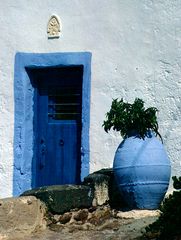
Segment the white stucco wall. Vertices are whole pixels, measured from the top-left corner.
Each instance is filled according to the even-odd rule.
[[[88,51],[92,52],[91,105],[90,140],[90,171],[92,172],[101,168],[111,166],[116,148],[121,139],[119,135],[113,132],[106,134],[101,126],[107,111],[109,110],[112,98],[122,97],[126,100],[133,101],[136,96],[145,100],[147,106],[155,106],[160,110],[159,117],[160,131],[164,140],[165,146],[172,162],[172,175],[181,175],[181,73],[181,0],[175,0],[58,0],[5,0],[0,0],[0,22],[1,27],[0,50],[0,197],[12,196],[13,157],[14,113],[14,91],[13,87],[14,75],[14,58],[16,52],[44,53],[55,52],[73,52]],[[46,32],[47,23],[50,17],[55,12],[61,19],[63,27],[60,39],[48,39]]]

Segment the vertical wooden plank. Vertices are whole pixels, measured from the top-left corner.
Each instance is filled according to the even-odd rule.
[[[37,111],[38,119],[38,133],[37,150],[38,148],[37,165],[37,186],[42,186],[44,185],[45,175],[44,170],[45,172],[45,167],[44,167],[47,163],[46,164],[47,158],[46,160],[47,146],[47,131],[48,115],[47,117],[48,111],[48,97],[45,95],[39,95],[38,100],[38,107]]]
[[[63,165],[63,174],[64,180],[63,178],[63,183],[67,183],[70,184],[76,183],[76,178],[77,154],[77,126],[76,121],[67,121],[67,123],[62,123],[61,129],[62,137],[64,140],[64,145],[62,149],[63,153],[62,152],[64,164]]]
[[[47,150],[47,157],[46,155],[47,161],[46,171],[45,173],[46,183],[47,185],[62,184],[63,175],[62,172],[62,164],[63,164],[61,156],[61,149],[59,145],[59,140],[61,137],[61,125],[59,124],[55,124],[49,123],[47,126],[48,130],[47,139],[48,143]],[[59,175],[59,178],[57,178],[57,175]]]

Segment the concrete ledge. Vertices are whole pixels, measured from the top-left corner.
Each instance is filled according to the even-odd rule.
[[[28,196],[26,197],[12,198],[0,199],[0,239],[5,239],[8,237],[16,237],[13,239],[15,239],[22,234],[25,235],[29,234],[39,229],[45,229],[46,227],[46,222],[45,217],[46,211],[45,206],[41,201],[36,198],[32,196]]]
[[[48,186],[30,190],[23,193],[22,195],[25,196],[29,196],[31,195],[36,197],[45,203],[47,207],[50,212],[55,213],[61,214],[75,208],[79,208],[90,207],[92,204],[93,197],[91,188],[87,186],[81,185],[56,185],[52,186]]]

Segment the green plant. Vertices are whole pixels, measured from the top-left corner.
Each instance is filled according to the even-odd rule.
[[[181,226],[180,228],[181,220],[181,177],[177,178],[178,177],[172,177],[173,181],[174,181],[173,185],[175,189],[178,189],[178,191],[174,191],[173,194],[169,195],[169,197],[164,200],[163,203],[160,208],[161,213],[160,216],[157,221],[152,224],[146,228],[146,233],[144,237],[144,239],[152,239],[153,236],[157,237],[153,239],[164,240],[170,240],[181,239]]]
[[[127,103],[129,102],[124,102],[123,99],[119,100],[117,99],[113,99],[110,111],[106,113],[106,119],[103,123],[104,130],[107,132],[112,128],[117,131],[120,132],[121,136],[125,138],[126,137],[128,136],[130,132],[135,131],[143,140],[149,130],[151,130],[161,137],[158,131],[158,127],[157,118],[156,114],[158,110],[154,107],[150,107],[146,109],[145,109],[144,105],[144,101],[142,99],[136,98],[133,104]]]

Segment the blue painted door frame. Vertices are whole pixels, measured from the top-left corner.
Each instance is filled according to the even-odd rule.
[[[89,136],[90,114],[90,88],[91,66],[91,53],[85,52],[80,53],[57,53],[41,54],[17,53],[15,59],[14,93],[15,101],[15,116],[14,139],[14,164],[13,187],[13,195],[16,196],[28,189],[30,189],[36,186],[36,152],[38,151],[36,143],[37,135],[35,127],[35,122],[37,121],[37,117],[35,113],[38,110],[36,101],[38,100],[35,87],[32,83],[29,75],[26,69],[34,69],[51,67],[74,66],[83,66],[82,97],[82,114],[81,123],[82,127],[81,132],[81,164],[80,171],[81,181],[89,172]],[[57,132],[57,126],[55,125],[52,130]],[[72,124],[72,128],[75,130],[75,124]],[[64,131],[68,131],[65,124]],[[51,138],[51,133],[49,133]]]

